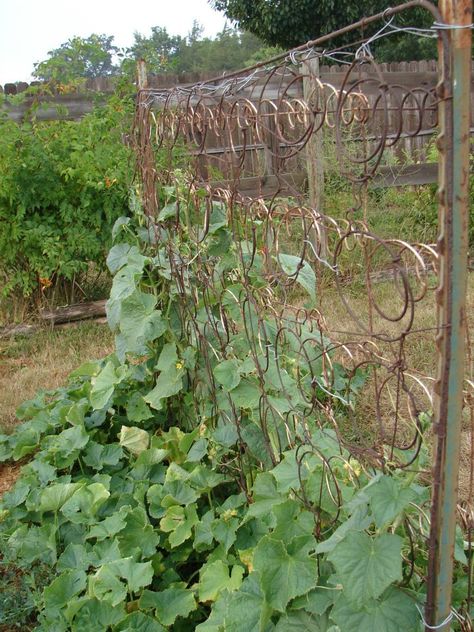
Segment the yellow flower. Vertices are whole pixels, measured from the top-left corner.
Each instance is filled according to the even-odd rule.
[[[176,369],[179,370],[183,369],[184,366],[182,362],[177,362],[176,365]]]

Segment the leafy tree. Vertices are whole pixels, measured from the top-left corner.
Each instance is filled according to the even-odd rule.
[[[330,33],[359,20],[365,16],[369,16],[387,8],[387,3],[382,0],[362,0],[355,2],[336,0],[294,0],[290,3],[279,0],[209,0],[210,4],[237,24],[239,28],[254,34],[271,46],[280,46],[286,49],[298,46],[308,41]],[[432,58],[436,56],[436,46],[435,41],[397,34],[382,40],[375,48],[379,61]],[[396,19],[398,25],[403,26],[408,24],[426,28],[433,20],[427,11],[420,8],[415,8],[398,15]],[[353,35],[337,38],[337,45],[347,43],[356,39]],[[374,32],[374,28],[379,29],[381,24],[365,29],[364,35]]]
[[[113,43],[114,36],[91,34],[88,38],[82,38],[77,36],[70,39],[48,53],[49,58],[36,64],[33,75],[38,79],[44,81],[53,81],[65,84],[70,83],[78,78],[92,78],[100,76],[108,76],[117,74],[118,66],[114,64],[114,56],[120,51]]]
[[[176,69],[176,60],[187,40],[178,35],[173,36],[168,33],[167,29],[159,26],[153,26],[149,37],[144,36],[139,33],[134,33],[134,43],[127,51],[122,69],[128,71],[130,67],[134,67],[133,62],[138,59],[142,59],[146,60],[148,71],[157,74],[165,72],[174,72]]]
[[[246,65],[248,60],[260,51],[264,45],[258,37],[248,32],[242,32],[235,28],[226,27],[213,38],[202,37],[203,27],[195,21],[189,34],[185,38],[170,35],[165,28],[156,26],[151,28],[151,35],[147,37],[138,33],[134,34],[134,44],[127,50],[125,59],[122,64],[122,71],[128,74],[133,74],[135,70],[135,61],[141,58],[146,61],[149,72],[156,74],[167,73],[202,72],[218,72],[238,69]]]

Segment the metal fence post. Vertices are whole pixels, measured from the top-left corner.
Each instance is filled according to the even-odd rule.
[[[449,54],[445,57],[446,61],[443,101],[440,108],[441,132],[440,145],[440,233],[438,243],[441,263],[438,296],[439,331],[438,344],[440,359],[436,389],[435,422],[435,462],[431,519],[430,551],[426,614],[427,632],[434,629],[445,632],[451,629],[451,606],[459,463],[462,417],[465,358],[467,258],[469,159],[471,40],[472,0],[440,0],[439,7],[449,35]]]

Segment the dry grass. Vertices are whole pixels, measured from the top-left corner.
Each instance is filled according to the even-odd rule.
[[[107,325],[92,323],[82,323],[75,327],[42,331],[27,337],[17,337],[13,339],[0,341],[0,432],[11,432],[16,424],[15,411],[19,404],[32,397],[39,389],[52,389],[66,383],[68,374],[85,361],[103,357],[113,351],[113,337]]]
[[[430,390],[437,372],[437,354],[435,345],[436,327],[436,311],[435,292],[430,290],[423,299],[415,304],[413,327],[404,344],[403,359],[408,373],[420,377]],[[393,426],[395,394],[388,389],[380,395],[379,401],[378,422],[377,417],[374,381],[369,378],[357,405],[351,426],[355,438],[373,441],[380,422],[389,432]],[[332,289],[327,288],[323,292],[320,309],[325,318],[330,337],[337,340],[357,340],[357,333],[363,331],[356,326],[339,294]],[[468,403],[464,408],[459,481],[460,499],[474,501],[471,486],[471,469],[474,465],[474,446],[472,439],[474,432],[474,412]],[[474,352],[474,272],[468,276],[467,313],[469,334],[467,343],[468,353],[466,372],[467,378],[473,380],[474,365],[472,359]],[[372,286],[374,295],[386,314],[392,317],[400,311],[401,301],[393,283],[383,282]],[[367,288],[361,285],[344,288],[344,298],[354,313],[358,315],[361,322],[368,326],[368,306]],[[397,422],[399,426],[399,439],[413,434],[413,424],[406,402],[401,404],[401,414]],[[390,323],[374,311],[372,315],[372,330],[379,332],[389,332],[394,335],[400,332],[400,324]],[[384,358],[390,358],[395,362],[399,356],[399,343],[386,343],[377,341],[377,346]],[[428,397],[423,398],[429,408]],[[417,389],[417,395],[421,395],[421,389]]]

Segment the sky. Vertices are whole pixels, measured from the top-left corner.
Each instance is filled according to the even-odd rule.
[[[73,36],[87,37],[92,33],[114,35],[114,44],[120,47],[132,45],[134,31],[149,35],[152,26],[166,27],[170,34],[186,35],[190,31],[195,18],[204,28],[204,36],[212,36],[222,29],[225,23],[224,15],[211,8],[207,0],[77,0],[73,1],[64,0],[0,0],[0,84],[19,81],[30,81],[34,63],[46,59],[50,50],[57,48]]]

